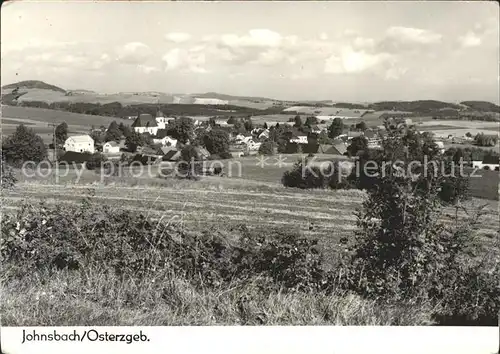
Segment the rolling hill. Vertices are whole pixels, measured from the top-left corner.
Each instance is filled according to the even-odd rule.
[[[28,80],[26,81],[22,81],[15,83],[6,85],[2,87],[2,90],[6,90],[10,89],[14,90],[17,89],[20,91],[28,89],[39,89],[55,91],[63,93],[66,93],[66,90],[63,89],[54,85],[51,85],[39,80]]]
[[[258,111],[272,108],[277,109],[295,105],[299,102],[303,102],[309,106],[330,106],[346,108],[371,109],[378,111],[394,110],[412,112],[423,115],[431,115],[443,109],[468,110],[480,112],[500,112],[500,106],[484,101],[464,101],[459,104],[433,100],[397,101],[384,101],[364,104],[348,102],[336,103],[331,100],[284,101],[261,97],[231,95],[212,92],[189,94],[176,94],[153,91],[141,92],[120,92],[109,94],[104,94],[83,89],[73,90],[67,90],[38,80],[29,80],[2,86],[2,104],[17,105],[32,102],[41,102],[40,108],[55,103],[64,103],[69,104],[84,103],[104,105],[117,102],[124,106],[148,104],[179,105],[206,105],[207,99],[227,101],[227,106],[243,107]]]
[[[464,101],[460,104],[464,105],[473,110],[484,112],[495,112],[499,113],[500,111],[500,106],[497,105],[493,103],[485,101]]]

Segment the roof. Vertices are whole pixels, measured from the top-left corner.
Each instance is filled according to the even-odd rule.
[[[345,144],[341,143],[339,143],[334,145],[324,144],[320,145],[318,151],[320,153],[329,154],[340,155],[344,155],[344,153],[348,151],[347,150]]]
[[[135,120],[132,125],[132,127],[156,127],[158,126],[155,118],[150,114],[140,114]]]
[[[499,164],[499,158],[500,157],[496,156],[487,155],[483,157],[482,163],[485,164]]]
[[[115,141],[109,141],[104,144],[105,145],[109,145],[113,147],[119,147],[119,144]]]
[[[337,152],[337,154],[342,155],[346,153],[347,151],[346,145],[342,143],[341,145],[340,143],[332,146],[332,153]]]
[[[349,131],[347,134],[348,137],[358,137],[362,135],[364,135],[360,132],[354,131]]]
[[[206,148],[202,147],[197,147],[196,150],[199,156],[202,157],[206,157],[210,156],[210,154],[208,150]]]
[[[87,143],[90,141],[93,142],[93,140],[89,135],[85,134],[86,135],[76,135],[68,137],[67,140],[71,139],[76,143],[82,142]]]
[[[181,156],[181,152],[179,150],[173,149],[170,148],[164,155],[163,158],[164,161],[174,161],[178,160]]]

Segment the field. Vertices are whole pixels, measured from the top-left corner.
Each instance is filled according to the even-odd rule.
[[[124,105],[153,104],[170,104],[178,102],[183,103],[193,103],[196,97],[216,98],[222,95],[216,94],[212,95],[208,94],[192,95],[178,94],[180,95],[157,92],[121,92],[109,94],[97,93],[97,92],[81,90],[71,91],[67,93],[43,88],[21,88],[18,93],[22,93],[18,100],[20,102],[33,102],[33,101],[50,103],[57,102],[84,103],[105,104],[114,102],[118,102]],[[262,110],[273,106],[273,100],[262,98],[248,98],[233,96],[229,96],[225,99],[231,105]],[[10,89],[2,89],[2,94],[8,94],[13,91]]]
[[[56,181],[53,177],[32,179],[24,178],[14,192],[10,192],[4,195],[4,209],[16,208],[21,200],[44,200],[51,203],[75,203],[92,193],[94,200],[114,208],[128,208],[165,218],[177,218],[185,224],[198,229],[213,225],[237,225],[243,223],[254,229],[285,228],[302,232],[319,238],[326,252],[331,255],[336,252],[337,240],[342,237],[351,235],[356,226],[354,212],[361,204],[364,198],[364,193],[358,190],[336,191],[314,190],[307,191],[282,187],[279,183],[283,171],[290,169],[290,163],[283,167],[273,166],[262,168],[257,166],[251,158],[245,158],[241,165],[242,173],[239,177],[237,164],[233,164],[233,177],[206,177],[197,182],[189,181],[180,181],[170,178],[121,176],[105,178],[104,185],[100,180],[100,176],[92,171],[85,171],[77,183],[75,171],[70,171],[69,175]],[[487,198],[497,197],[498,185],[498,173],[491,171],[481,171],[484,177],[472,179],[471,190],[475,195]],[[487,242],[499,227],[497,211],[497,200],[474,199],[467,205],[473,209],[482,203],[488,204],[488,212],[485,218],[480,232]],[[442,217],[449,222],[454,222],[450,217],[455,215],[455,210],[449,207]],[[158,171],[153,169],[149,175],[156,176]],[[487,177],[490,183],[483,183]]]
[[[435,323],[435,306],[429,303],[415,304],[386,304],[345,293],[341,288],[331,294],[284,292],[280,290],[259,290],[263,279],[237,280],[217,286],[196,286],[193,281],[165,269],[146,277],[136,276],[118,277],[110,271],[107,262],[95,262],[77,271],[58,271],[50,275],[38,270],[19,278],[1,280],[2,302],[0,306],[3,323],[11,326],[48,325],[328,325],[427,325]],[[77,182],[75,170],[58,180],[54,176],[33,178],[22,177],[17,170],[18,183],[14,189],[2,192],[2,213],[6,215],[19,211],[19,207],[26,202],[38,210],[37,203],[43,200],[49,208],[59,205],[61,214],[85,200],[95,206],[115,213],[124,210],[136,211],[159,224],[162,220],[183,230],[207,231],[209,236],[214,229],[235,236],[243,224],[255,235],[268,235],[273,232],[299,233],[309,239],[316,238],[325,260],[320,264],[325,270],[338,273],[339,253],[344,251],[340,238],[351,238],[356,227],[355,211],[362,206],[366,193],[358,190],[305,190],[286,188],[277,183],[283,171],[290,168],[292,162],[285,162],[283,166],[270,165],[264,169],[256,165],[257,159],[245,158],[241,161],[242,173],[233,177],[205,177],[198,181],[181,180],[154,177],[159,171],[153,169],[150,175],[106,177],[101,181],[96,171],[85,171]],[[465,204],[465,210],[445,208],[439,219],[449,225],[462,220],[481,205],[487,205],[477,232],[484,252],[498,249],[498,201],[474,199]],[[70,225],[75,217],[73,213],[66,212]],[[80,233],[83,241],[91,235]],[[234,163],[234,175],[239,170]],[[126,237],[121,228],[121,237]],[[76,232],[70,237],[78,237]]]
[[[459,120],[433,120],[431,121],[426,121],[422,122],[417,125],[418,129],[422,131],[430,131],[440,136],[452,135],[458,137],[464,137],[467,133],[471,133],[474,136],[480,133],[488,135],[498,135],[500,126],[498,122],[467,121]]]
[[[2,106],[1,122],[2,135],[8,135],[13,133],[18,125],[25,124],[39,134],[46,143],[52,142],[53,136],[53,127],[47,124],[54,123],[58,124],[64,122],[68,124],[69,134],[87,133],[92,126],[99,128],[102,124],[107,128],[112,121],[122,122],[127,125],[131,124],[131,120],[124,120],[117,118],[80,114],[55,110],[35,108],[8,106]]]

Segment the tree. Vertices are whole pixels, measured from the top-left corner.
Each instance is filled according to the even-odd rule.
[[[68,126],[66,122],[63,122],[57,126],[55,130],[56,142],[57,145],[63,145],[66,140],[68,136]]]
[[[143,146],[145,145],[144,136],[140,134],[134,131],[135,132],[131,132],[131,134],[126,137],[125,144],[127,146],[127,150],[130,152],[136,152],[138,146]]]
[[[227,132],[222,130],[214,129],[204,135],[203,139],[203,143],[207,150],[212,154],[216,154],[220,155],[229,152],[229,136]]]
[[[310,116],[308,117],[307,117],[305,125],[310,126],[318,124],[318,119],[314,116]]]
[[[275,143],[271,141],[265,141],[267,142],[263,142],[260,146],[258,152],[261,155],[274,155]]]
[[[465,135],[466,137],[471,138],[472,138],[472,134],[469,132],[468,131]]]
[[[253,129],[254,128],[252,120],[249,116],[245,121],[244,123],[244,127],[246,131],[251,132]],[[264,127],[267,128],[267,127],[268,126]]]
[[[95,143],[100,144],[104,143],[104,138],[105,134],[104,134],[100,131],[92,131],[90,134],[91,138],[93,139]]]
[[[463,149],[456,149],[452,155],[453,150],[449,149],[449,153],[445,157],[448,162],[445,167],[446,176],[443,181],[439,195],[440,199],[446,204],[451,204],[457,206],[461,202],[470,198],[469,191],[469,177],[462,175],[462,169],[460,168],[463,164],[465,155]]]
[[[463,266],[461,259],[466,246],[470,241],[470,234],[464,229],[449,230],[439,219],[439,212],[442,207],[439,195],[440,188],[445,179],[440,164],[445,163],[436,145],[430,137],[415,131],[394,130],[386,127],[388,134],[382,145],[382,151],[370,155],[373,168],[366,186],[368,197],[363,204],[363,208],[357,215],[358,229],[355,233],[355,238],[344,242],[352,242],[347,262],[348,273],[346,278],[350,288],[369,298],[398,300],[421,299],[426,300],[430,298],[441,299],[454,287],[448,283],[455,271],[460,273]],[[426,173],[425,162],[430,162],[431,167]],[[415,169],[415,162],[419,163]]]
[[[491,135],[486,135],[483,133],[479,133],[474,138],[476,145],[480,146],[484,146],[486,147],[491,146],[495,146],[496,145],[498,140],[497,136]]]
[[[141,134],[143,138],[143,141],[144,145],[149,145],[149,146],[153,145],[153,136],[148,132],[146,132]]]
[[[47,156],[47,150],[41,137],[35,134],[35,132],[31,129],[27,128],[22,124],[17,127],[15,132],[4,140],[2,144],[2,153],[6,162],[13,166],[20,167],[25,161],[33,161],[34,163],[38,163],[44,160]]]
[[[364,121],[360,121],[362,122],[357,123],[355,127],[356,127],[357,130],[365,131],[368,128],[366,123]]]
[[[119,127],[118,127],[124,137],[127,137],[131,132],[131,130],[129,126],[128,125],[124,125],[123,122],[120,122]]]
[[[185,117],[181,117],[176,119],[172,126],[169,130],[169,135],[178,140],[180,143],[185,144],[189,141],[192,141],[194,137],[194,122],[191,118]]]
[[[335,118],[332,122],[332,123],[328,128],[328,136],[332,139],[333,139],[342,134],[344,127],[343,120],[340,118]]]
[[[299,128],[301,128],[303,126],[301,117],[298,115],[296,115],[294,119],[294,127]]]
[[[322,145],[327,144],[331,144],[332,142],[328,135],[328,133],[324,131],[321,131],[318,136],[317,139],[317,143]]]
[[[268,129],[268,126],[266,122],[264,122],[263,128],[266,129]]]
[[[239,119],[235,119],[233,124],[233,131],[237,133],[245,133],[246,131],[245,127],[241,120]]]
[[[105,140],[106,142],[110,141],[114,141],[118,142],[120,141],[122,136],[122,132],[119,128],[119,126],[116,121],[112,121],[109,126],[106,132],[105,136]]]
[[[100,168],[105,161],[107,161],[107,157],[101,153],[99,152],[95,152],[97,153],[91,154],[85,164],[85,167],[89,170],[95,170],[96,168]]]
[[[195,163],[199,160],[198,151],[196,147],[192,145],[187,145],[182,148],[181,152],[180,163],[176,166],[177,170],[178,176],[190,179],[196,179],[201,172],[201,165]]]
[[[354,137],[351,141],[350,145],[347,148],[348,153],[352,156],[356,156],[359,152],[368,150],[368,143],[367,139],[363,136],[357,136],[359,137]]]

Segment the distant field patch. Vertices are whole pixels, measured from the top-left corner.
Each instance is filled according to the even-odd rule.
[[[431,119],[433,120],[422,121],[421,125],[426,126],[437,126],[441,125],[446,126],[450,126],[467,129],[468,128],[472,129],[499,128],[500,124],[498,122],[478,121],[456,120],[447,120]]]
[[[132,122],[116,117],[97,116],[47,109],[26,107],[8,106],[2,106],[2,117],[26,119],[30,119],[47,123],[60,123],[64,121],[69,125],[79,125],[91,127],[93,125],[98,127],[101,125],[107,126],[114,120],[128,124]]]
[[[16,126],[22,123],[22,124],[27,125],[34,125],[37,123],[26,121],[27,122],[23,122],[22,120],[11,119],[5,118],[1,118],[0,121],[3,127],[4,126],[8,124],[11,125],[16,125]]]

